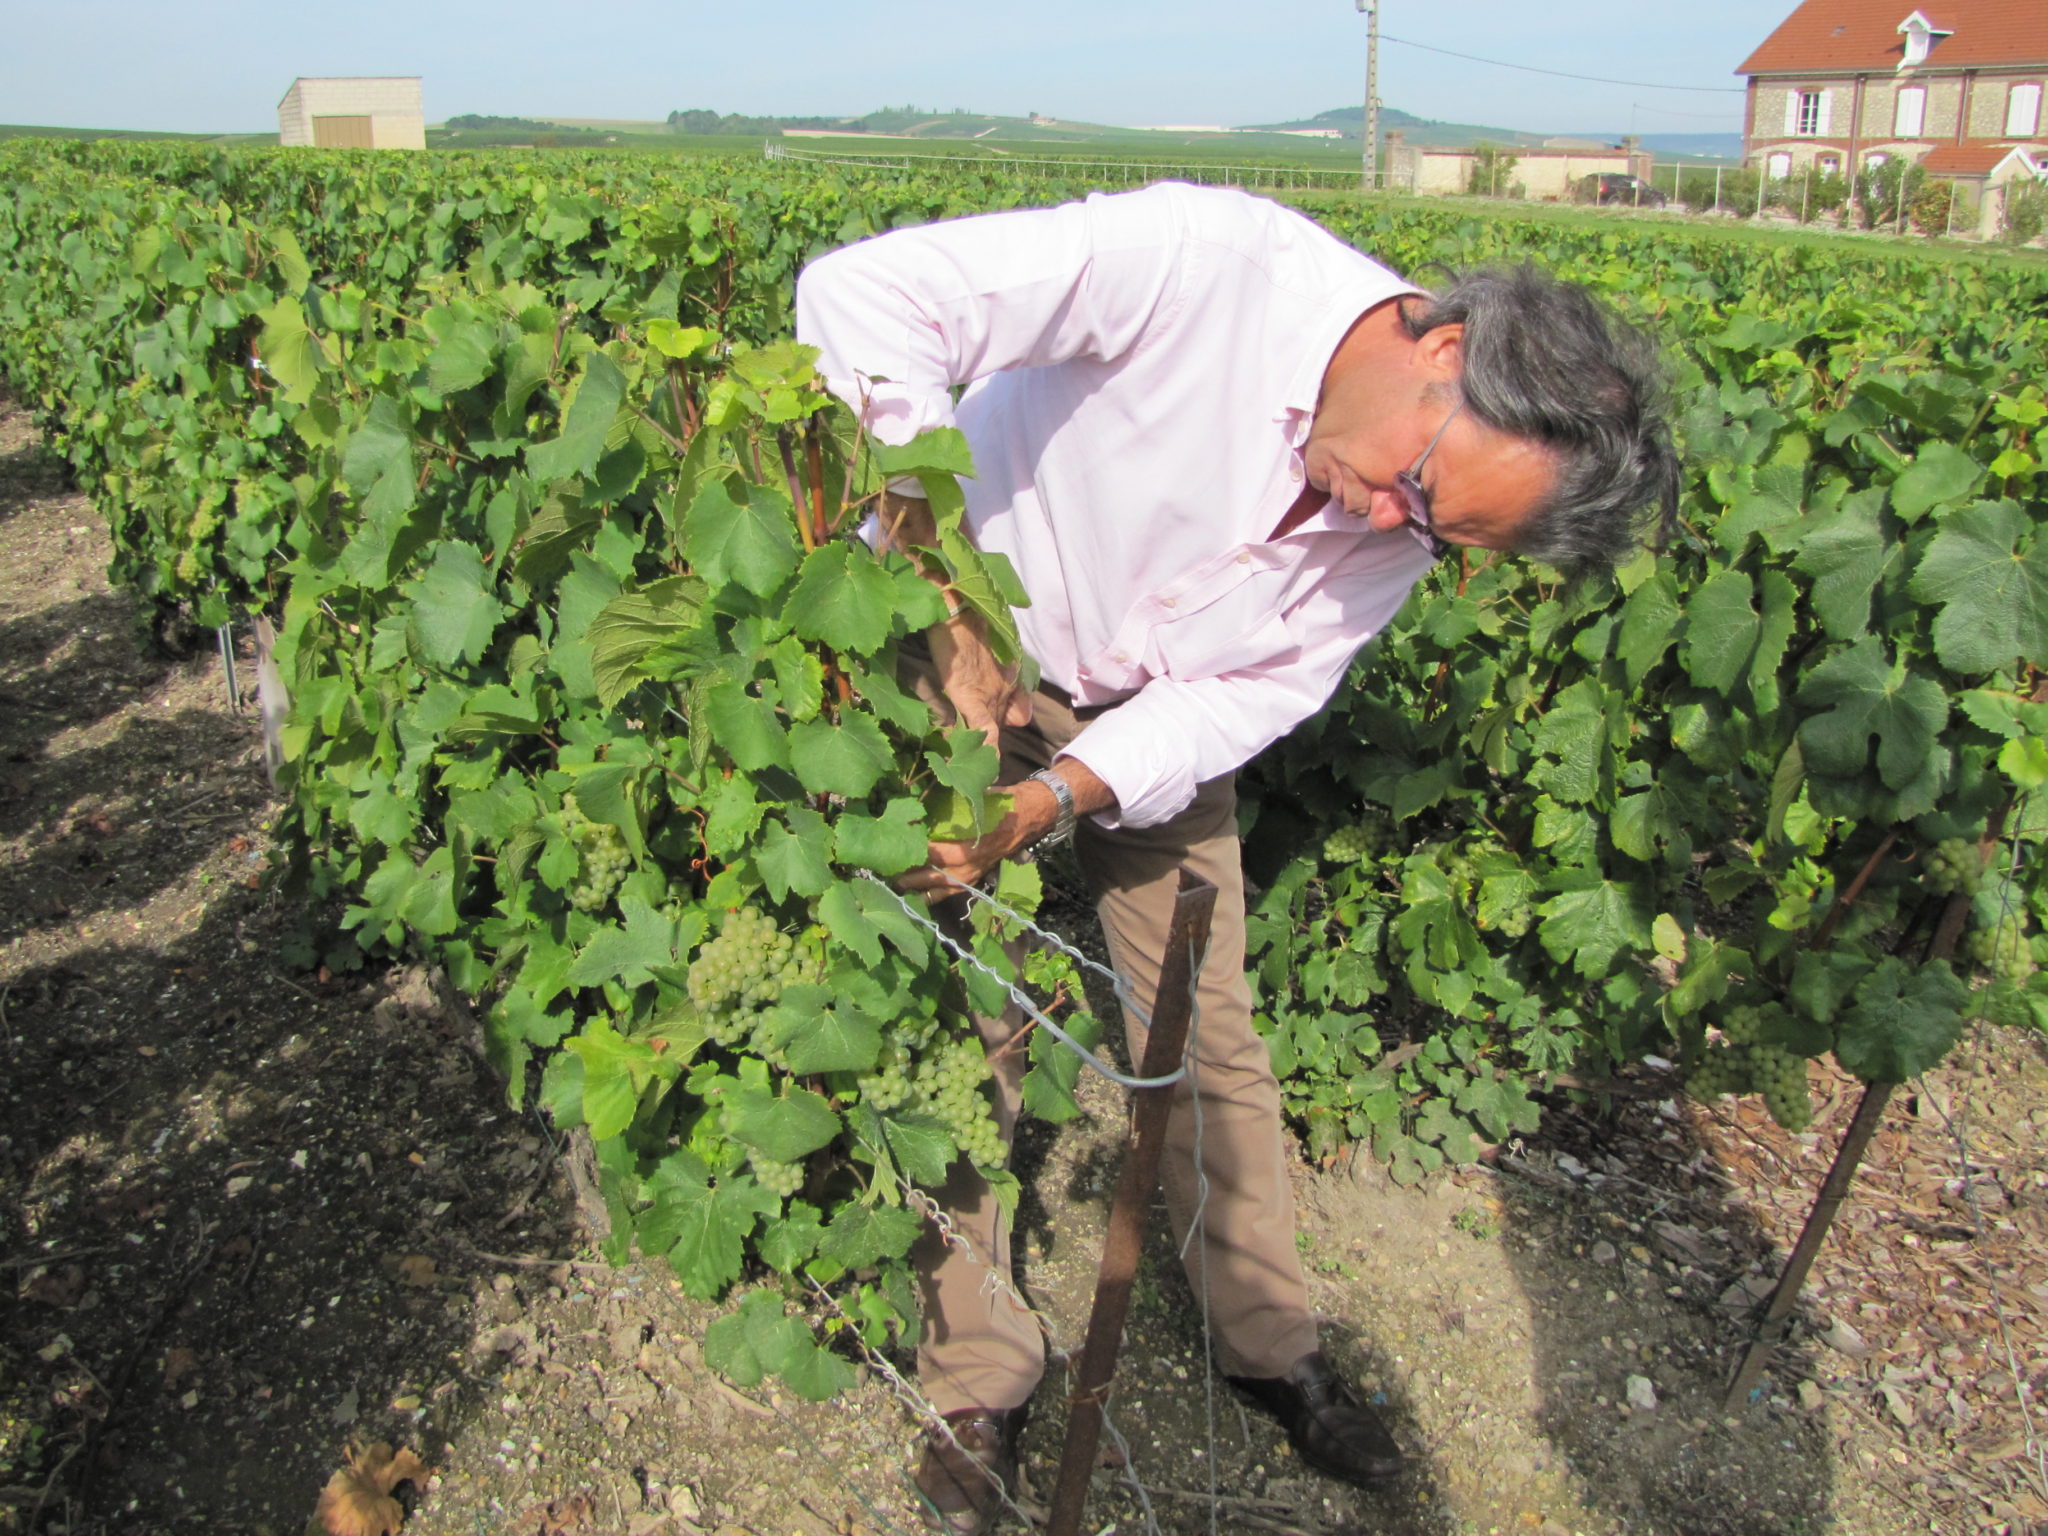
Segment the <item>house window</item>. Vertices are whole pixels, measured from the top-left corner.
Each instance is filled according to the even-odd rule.
[[[2031,138],[2038,132],[2042,89],[2042,85],[2036,82],[2013,85],[2009,90],[2005,129],[2005,136],[2015,138]]]
[[[1867,170],[1874,171],[1879,169],[1889,162],[1891,156],[1887,153],[1880,151],[1868,154],[1865,163]]]
[[[1791,174],[1792,158],[1789,153],[1779,152],[1768,156],[1766,166],[1768,177],[1773,180],[1787,180]]]
[[[1787,92],[1784,128],[1786,136],[1825,136],[1830,132],[1831,92],[1824,90],[1795,90]]]
[[[1926,91],[1924,87],[1903,87],[1897,92],[1895,104],[1894,136],[1902,138],[1915,138],[1922,134],[1925,115]]]
[[[1820,156],[1817,163],[1819,172],[1823,175],[1835,175],[1840,174],[1842,167],[1841,156],[1829,154]]]

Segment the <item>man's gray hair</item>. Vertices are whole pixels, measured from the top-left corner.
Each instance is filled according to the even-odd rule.
[[[1413,339],[1446,322],[1464,324],[1462,394],[1472,413],[1489,426],[1548,449],[1558,465],[1557,482],[1517,540],[1522,553],[1568,570],[1623,562],[1645,539],[1661,544],[1675,526],[1679,475],[1663,405],[1663,375],[1652,342],[1641,332],[1609,315],[1583,289],[1525,265],[1513,268],[1482,268],[1460,273],[1426,304],[1401,305],[1402,322]]]

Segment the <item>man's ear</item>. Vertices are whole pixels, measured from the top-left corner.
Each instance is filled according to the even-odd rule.
[[[1463,326],[1461,322],[1449,322],[1432,328],[1415,341],[1414,364],[1432,382],[1451,383],[1461,376],[1463,369]]]

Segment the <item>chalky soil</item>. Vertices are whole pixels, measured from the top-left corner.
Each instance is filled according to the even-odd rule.
[[[271,803],[250,713],[229,708],[211,644],[167,659],[131,599],[108,590],[101,520],[40,454],[25,415],[0,400],[0,1534],[297,1533],[351,1440],[409,1446],[434,1470],[425,1488],[403,1487],[408,1533],[772,1534],[910,1531],[915,1422],[875,1373],[831,1406],[729,1387],[704,1367],[697,1341],[716,1310],[684,1301],[658,1263],[614,1271],[590,1261],[549,1127],[512,1110],[476,1057],[465,1011],[414,971],[328,976],[289,963],[296,913],[260,887]],[[1647,1097],[1608,1115],[1563,1107],[1498,1165],[1409,1191],[1352,1162],[1298,1172],[1304,1250],[1329,1349],[1387,1411],[1417,1470],[1391,1491],[1366,1496],[1313,1476],[1203,1368],[1200,1321],[1163,1233],[1149,1243],[1113,1411],[1162,1532],[1208,1531],[1212,1470],[1220,1531],[1689,1536],[2017,1532],[2048,1516],[2015,1378],[2045,1387],[2047,1067],[2031,1042],[1982,1038],[1895,1106],[1816,1278],[1802,1327],[1757,1402],[1729,1420],[1719,1398],[1747,1337],[1740,1310],[1776,1269],[1854,1099],[1841,1083],[1809,1136],[1789,1138],[1746,1108],[1698,1109],[1646,1079]],[[1081,1337],[1120,1136],[1120,1098],[1091,1082],[1083,1121],[1026,1135],[1022,1281],[1064,1343]],[[1032,1492],[1049,1494],[1062,1424],[1056,1371],[1025,1441]],[[1090,1511],[1096,1527],[1145,1528],[1125,1471],[1103,1467]]]

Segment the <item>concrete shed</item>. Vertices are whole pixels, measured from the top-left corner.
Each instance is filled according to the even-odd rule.
[[[355,148],[425,149],[425,128],[420,77],[301,78],[294,81],[278,106],[280,143],[284,146]]]

